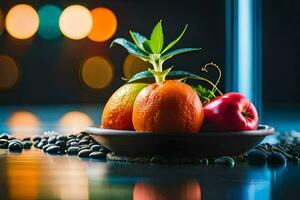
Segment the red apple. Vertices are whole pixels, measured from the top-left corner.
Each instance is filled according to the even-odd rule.
[[[217,97],[209,102],[204,106],[205,119],[204,120],[203,129],[209,131],[236,131],[255,130],[258,128],[258,124],[259,120],[256,108],[246,97],[239,93],[231,92],[218,97]]]

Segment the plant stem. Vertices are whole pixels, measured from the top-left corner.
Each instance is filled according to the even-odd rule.
[[[160,60],[153,60],[150,62],[153,66],[153,70],[158,73],[153,73],[153,74],[155,78],[156,83],[160,83],[164,82],[167,74],[164,74],[163,71],[162,64],[163,66],[163,61],[159,59]]]

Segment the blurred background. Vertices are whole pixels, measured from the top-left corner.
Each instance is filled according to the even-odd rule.
[[[204,1],[186,0],[183,5],[183,1],[171,0],[160,1],[154,0],[150,3],[143,0],[91,0],[87,1],[65,0],[60,1],[48,0],[41,1],[27,0],[1,0],[0,5],[0,131],[39,133],[46,130],[57,130],[69,133],[81,130],[90,125],[100,124],[101,109],[113,92],[124,83],[122,77],[129,78],[134,74],[150,67],[145,63],[129,54],[120,47],[109,48],[110,42],[116,37],[130,38],[129,29],[149,36],[156,22],[162,18],[167,41],[173,41],[179,34],[187,23],[189,27],[178,47],[202,47],[200,52],[181,55],[167,62],[165,66],[175,65],[175,69],[186,70],[216,80],[216,72],[213,70],[206,75],[199,69],[209,62],[213,62],[219,65],[223,72],[220,89],[224,91],[239,91],[249,97],[259,109],[262,123],[270,124],[280,131],[288,131],[292,129],[299,129],[300,111],[299,107],[300,93],[297,83],[298,74],[300,70],[297,66],[298,40],[300,14],[297,12],[300,2],[296,0],[283,1],[279,0],[266,1],[258,0],[216,0]]]

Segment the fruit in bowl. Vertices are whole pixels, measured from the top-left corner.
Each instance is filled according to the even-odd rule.
[[[132,83],[130,84],[126,84],[119,88],[110,98],[106,104],[103,111],[102,116],[102,126],[103,128],[123,130],[134,130],[132,120],[132,115],[133,107],[136,97],[142,89],[148,85],[149,84],[139,83]]]
[[[227,131],[256,130],[258,127],[258,120],[259,122],[257,111],[255,107],[246,97],[239,93],[234,92],[230,92],[221,96],[219,96],[207,103],[204,108],[205,116],[205,120],[203,129],[207,131]]]
[[[204,113],[201,101],[194,90],[188,85],[176,80],[167,80],[162,83],[155,83],[143,89],[138,95],[135,101],[133,109],[133,124],[136,131],[141,132],[145,131],[148,132],[197,132],[200,130],[204,117]]]
[[[150,63],[153,67],[145,71],[137,73],[112,95],[105,106],[102,116],[102,128],[122,130],[135,130],[139,133],[144,132],[175,133],[198,133],[202,130],[215,131],[232,131],[253,130],[258,128],[258,116],[254,105],[242,95],[238,93],[229,93],[224,95],[217,87],[221,77],[221,71],[219,67],[213,63],[209,63],[201,69],[207,72],[207,67],[212,66],[216,67],[219,72],[219,77],[216,84],[203,77],[186,71],[173,70],[173,66],[163,70],[163,63],[178,54],[200,50],[200,48],[183,48],[172,50],[171,49],[183,36],[187,28],[187,25],[180,35],[173,41],[167,45],[164,45],[165,38],[163,32],[162,21],[159,21],[153,30],[149,39],[139,33],[130,31],[133,43],[123,38],[118,38],[113,41],[111,45],[118,44],[125,48],[128,52],[146,62]],[[195,87],[188,84],[189,79],[199,80],[204,82],[213,88],[210,90],[201,85]],[[150,79],[153,84],[148,84]]]

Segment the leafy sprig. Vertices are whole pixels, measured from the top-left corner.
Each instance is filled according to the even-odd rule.
[[[202,86],[203,85],[198,85],[194,87],[193,88],[195,92],[196,92],[200,99],[203,105],[204,105],[208,102],[216,97],[215,91],[208,89],[207,88]]]
[[[153,69],[149,69],[149,72],[152,73],[155,78],[156,82],[163,82],[168,73],[170,73],[171,69],[163,70],[163,63],[167,60],[171,58],[176,55],[188,52],[201,50],[198,48],[184,48],[176,49],[171,51],[170,49],[179,42],[182,37],[187,29],[188,25],[187,24],[181,33],[175,40],[170,43],[164,48],[164,35],[163,31],[162,20],[160,20],[156,25],[153,30],[149,39],[141,34],[136,32],[130,31],[131,39],[132,37],[133,42],[128,41],[127,39],[121,38],[116,38],[111,44],[111,48],[114,44],[118,44],[124,47],[131,54],[138,57],[143,60],[152,64]]]
[[[213,89],[209,89],[200,84],[195,86],[192,86],[195,92],[196,92],[204,106],[207,102],[208,102],[216,97],[218,92],[218,95],[223,95],[221,91],[219,90],[217,86],[219,83],[222,75],[219,66],[211,62],[212,63],[207,63],[201,70],[204,72],[208,72],[208,67],[215,67],[217,70],[219,75],[215,83],[214,83],[207,79],[201,76],[185,71],[179,71],[177,70],[171,71],[172,67],[162,72],[159,72],[164,75],[163,76],[168,78],[169,79],[173,79],[182,80],[186,81],[187,79],[191,79],[203,81],[209,84],[212,88]],[[149,71],[143,71],[136,74],[128,80],[127,81],[128,83],[139,82],[148,82],[155,77],[155,73],[159,73],[158,72],[152,72],[152,70],[147,70]]]

